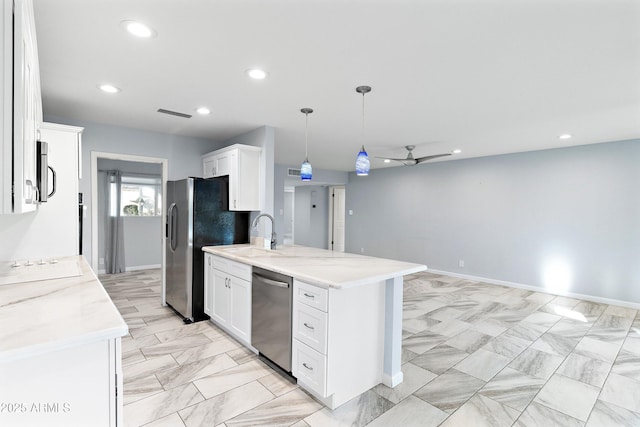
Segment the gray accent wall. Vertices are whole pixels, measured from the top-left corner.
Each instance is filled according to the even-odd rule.
[[[346,190],[346,209],[354,212],[346,218],[346,251],[422,263],[435,270],[536,287],[551,293],[584,295],[640,304],[640,140],[624,141],[480,158],[429,163],[412,167],[401,167],[373,170],[367,178],[351,174]]]
[[[328,249],[328,187],[324,186],[300,186],[295,188],[294,213],[294,244],[299,245],[313,247],[324,249]]]

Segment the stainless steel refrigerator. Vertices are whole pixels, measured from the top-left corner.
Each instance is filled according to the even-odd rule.
[[[228,211],[228,176],[208,179],[192,178],[167,182],[167,221],[165,231],[166,257],[166,302],[189,323],[210,318],[204,313],[204,254],[201,250],[203,246],[249,243],[249,212]]]

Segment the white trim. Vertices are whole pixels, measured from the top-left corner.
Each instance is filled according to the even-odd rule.
[[[91,151],[91,239],[92,252],[91,265],[94,271],[98,271],[98,223],[97,202],[98,198],[97,181],[97,164],[98,158],[149,163],[158,163],[162,165],[162,200],[166,202],[166,193],[168,173],[168,159],[106,152]],[[164,266],[166,262],[166,248],[163,242],[162,247],[162,254],[161,267],[163,272],[162,276],[161,295],[161,305],[166,305],[165,293],[166,283],[164,272]],[[164,242],[164,226],[166,222],[166,213],[163,208],[160,233],[162,237],[161,241]]]
[[[83,127],[73,126],[54,123],[48,122],[42,122],[40,125],[40,129],[45,129],[57,131],[82,133],[85,128]]]
[[[155,264],[153,265],[144,265],[138,266],[126,267],[125,270],[126,272],[144,270],[161,268],[161,264]]]
[[[574,298],[604,304],[622,306],[640,310],[640,303],[612,299],[584,294],[569,292],[552,292],[544,288],[536,286],[523,284],[495,279],[487,278],[456,273],[441,270],[429,269],[426,272],[449,276],[486,283],[527,290],[559,296]]]

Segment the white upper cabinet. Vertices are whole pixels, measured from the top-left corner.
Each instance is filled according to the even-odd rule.
[[[233,211],[260,211],[260,158],[262,149],[258,147],[236,144],[207,154],[202,157],[203,167],[203,177],[207,178],[225,176],[229,176],[229,209]]]
[[[2,156],[0,186],[2,208],[0,213],[21,213],[35,210],[37,205],[36,158],[36,142],[38,138],[38,128],[42,121],[42,109],[36,35],[32,0],[2,0],[2,27],[3,61],[1,75],[2,84],[1,129],[1,139]]]

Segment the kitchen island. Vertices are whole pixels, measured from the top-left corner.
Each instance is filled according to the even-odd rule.
[[[236,271],[242,271],[244,267],[256,267],[293,277],[293,336],[292,373],[302,387],[332,409],[380,383],[393,387],[401,383],[403,379],[401,368],[402,315],[403,276],[426,270],[425,265],[299,246],[285,246],[272,251],[249,245],[205,246],[202,251],[219,260],[237,263]],[[241,326],[234,326],[232,319],[230,332],[251,348],[250,333]]]
[[[19,282],[0,285],[0,374],[2,384],[0,391],[0,425],[36,425],[59,426],[77,425],[110,426],[121,425],[122,402],[117,400],[117,389],[122,390],[121,356],[120,339],[128,333],[128,327],[101,284],[83,257],[74,256],[32,263],[20,262],[20,267],[11,267],[4,279],[16,276]],[[43,279],[47,268],[56,273],[58,278]]]

